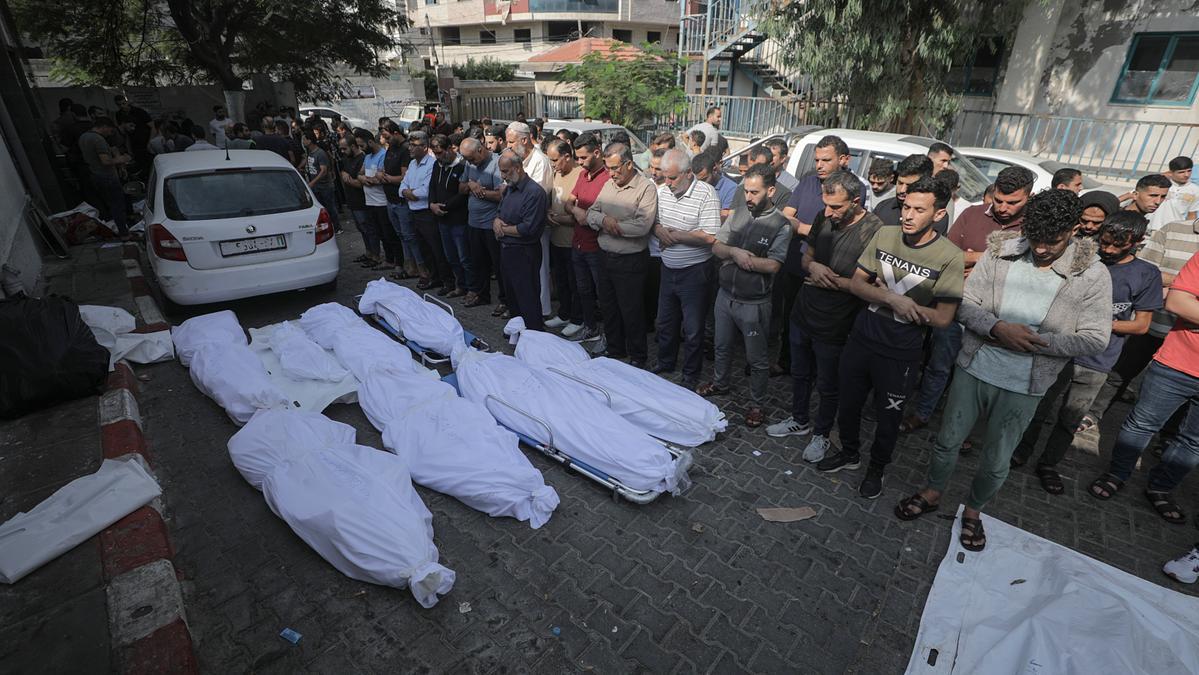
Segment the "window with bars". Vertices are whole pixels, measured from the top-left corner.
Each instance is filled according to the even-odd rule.
[[[1112,103],[1131,103],[1188,106],[1194,102],[1199,82],[1199,32],[1183,33],[1137,33],[1134,37],[1111,99]]]

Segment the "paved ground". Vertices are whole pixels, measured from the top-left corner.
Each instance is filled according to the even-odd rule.
[[[594,485],[528,453],[563,500],[552,520],[537,532],[513,520],[492,519],[438,493],[420,490],[432,512],[443,563],[458,572],[456,588],[434,609],[422,610],[408,593],[360,583],[342,576],[291,533],[232,467],[224,445],[236,428],[218,407],[197,391],[178,362],[139,369],[150,376],[141,399],[144,425],[168,502],[177,566],[187,575],[187,609],[201,667],[208,672],[376,671],[451,672],[901,672],[909,656],[934,571],[946,549],[951,523],[943,517],[902,524],[890,514],[895,501],[919,487],[934,436],[928,429],[904,438],[881,500],[859,499],[854,475],[824,476],[798,460],[799,448],[742,427],[744,379],[720,403],[735,423],[722,437],[698,450],[692,491],[645,506],[616,503]],[[1067,495],[1050,498],[1027,470],[1013,474],[988,514],[1164,585],[1188,591],[1160,575],[1160,564],[1192,544],[1194,529],[1164,524],[1138,496],[1144,480],[1140,473],[1119,498],[1103,504],[1081,493],[1098,469],[1098,458],[1075,453],[1066,464]],[[334,299],[351,306],[371,276],[347,261],[360,252],[356,235],[342,235],[344,270],[337,291],[292,293],[229,304],[248,328],[294,317],[311,305]],[[817,518],[794,524],[764,523],[754,511],[757,506],[814,506]],[[378,436],[357,406],[338,405],[326,413],[359,429],[358,443],[381,447]],[[458,311],[466,327],[499,345],[501,324],[482,308]],[[963,459],[946,502],[959,502],[976,461]],[[789,383],[777,378],[771,384],[775,420],[788,408]],[[1188,512],[1196,512],[1193,483],[1178,491]],[[286,627],[304,635],[296,647],[277,636]],[[1109,415],[1108,425],[1119,424],[1124,410]]]

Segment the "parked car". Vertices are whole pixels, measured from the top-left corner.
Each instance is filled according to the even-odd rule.
[[[612,142],[612,136],[619,132],[625,132],[630,138],[632,152],[636,154],[646,151],[646,146],[640,139],[626,128],[619,125],[577,120],[547,119],[545,123],[543,133],[550,136],[554,135],[560,130],[564,129],[581,134],[585,132],[599,132],[604,146]]]
[[[313,117],[319,117],[323,119],[332,127],[334,116],[338,116],[354,128],[361,128],[374,131],[378,124],[361,118],[354,117],[334,108],[323,106],[305,106],[299,108],[297,111],[301,121],[307,121]]]
[[[801,177],[814,170],[813,154],[816,143],[827,134],[841,137],[849,147],[851,158],[849,169],[865,181],[866,175],[873,160],[881,157],[896,163],[908,155],[925,153],[936,140],[927,137],[846,129],[822,129],[804,134],[792,148],[787,168],[794,176]],[[954,204],[953,213],[958,215],[970,205],[981,203],[984,193],[990,182],[971,162],[959,153],[950,166],[959,173],[960,182],[957,199]]]
[[[387,103],[399,105],[393,108],[396,112],[390,115],[391,119],[407,131],[412,122],[425,120],[428,115],[435,115],[443,110],[440,103],[432,101],[409,100],[404,102],[393,101]]]
[[[1013,166],[1022,166],[1032,171],[1037,176],[1032,192],[1038,192],[1052,187],[1052,176],[1057,171],[1071,166],[1054,160],[1039,158],[1027,153],[1014,151],[975,147],[957,147],[956,152],[966,156],[992,183],[1001,170]],[[1088,176],[1086,170],[1074,166],[1083,171],[1083,192],[1100,189],[1119,195],[1127,191],[1124,187],[1105,184]]]
[[[744,167],[748,162],[748,154],[752,148],[758,147],[774,139],[783,139],[786,143],[788,148],[794,147],[802,136],[821,130],[820,125],[804,125],[787,131],[756,138],[750,143],[733,153],[728,154],[722,161],[722,169],[730,178],[739,182]]]
[[[144,212],[149,263],[165,296],[171,302],[188,305],[230,300],[335,283],[339,270],[339,252],[330,218],[293,166],[273,152],[258,150],[232,150],[159,154],[155,159],[148,181]]]

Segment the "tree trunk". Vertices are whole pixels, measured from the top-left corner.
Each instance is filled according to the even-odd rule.
[[[228,118],[236,122],[245,122],[245,105],[246,95],[244,89],[231,90],[227,88],[223,91]]]

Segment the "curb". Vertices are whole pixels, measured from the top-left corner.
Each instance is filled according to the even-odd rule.
[[[162,514],[160,498],[124,517],[100,534],[101,555],[107,595],[110,631],[119,672],[132,674],[151,673],[199,673],[184,609],[179,573],[173,563],[174,552]],[[137,379],[127,362],[120,361],[109,376],[106,389],[99,402],[102,455],[108,460],[135,452],[149,468],[152,461],[142,430],[137,397]],[[167,325],[142,276],[137,245],[127,245],[123,251],[126,273],[145,326],[138,330],[163,330]]]

